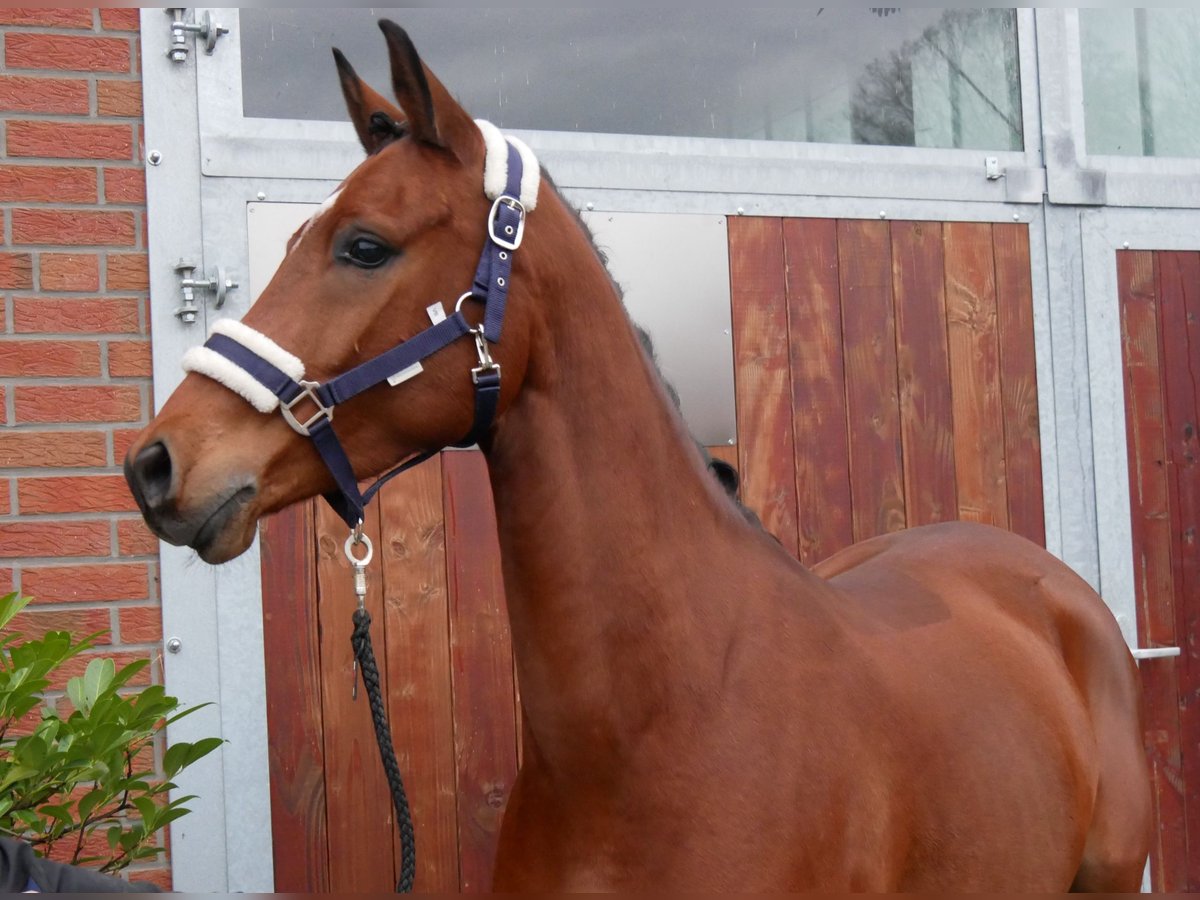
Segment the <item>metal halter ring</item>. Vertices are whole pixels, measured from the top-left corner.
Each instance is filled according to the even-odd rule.
[[[361,532],[361,522],[356,529],[352,530],[344,545],[344,552],[347,558],[353,566],[362,567],[368,566],[373,557],[373,545],[369,537]],[[360,559],[354,556],[353,547],[360,544],[366,546],[365,555]]]

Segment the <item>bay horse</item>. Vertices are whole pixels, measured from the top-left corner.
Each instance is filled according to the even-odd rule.
[[[396,106],[365,84],[335,50],[351,120],[368,156],[296,236],[271,283],[242,320],[212,337],[180,386],[128,451],[125,475],[152,530],[213,564],[229,560],[250,546],[259,517],[318,494],[345,495],[344,477],[367,478],[405,459],[474,437],[486,457],[498,524],[504,584],[526,724],[524,761],[504,814],[493,883],[500,890],[1137,890],[1147,855],[1152,807],[1141,741],[1138,673],[1112,615],[1091,587],[1050,554],[1019,537],[986,526],[950,523],[893,533],[857,544],[808,570],[741,515],[710,476],[640,345],[598,254],[566,201],[541,174],[523,144],[495,144],[496,128],[472,120],[422,62],[403,29],[384,21]],[[406,369],[403,382],[333,391],[379,357]],[[388,349],[430,337],[440,348],[418,358]],[[457,310],[438,326],[428,304],[461,296]],[[504,282],[502,338],[493,316],[492,282]],[[258,390],[271,370],[282,375],[273,397]],[[343,459],[315,440],[334,435]]]

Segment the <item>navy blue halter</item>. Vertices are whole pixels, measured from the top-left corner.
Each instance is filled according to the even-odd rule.
[[[526,211],[520,200],[523,163],[518,150],[509,142],[506,190],[494,202],[487,221],[487,236],[470,291],[461,297],[452,314],[399,345],[323,383],[296,380],[227,334],[213,334],[204,345],[242,369],[279,398],[283,415],[293,429],[311,439],[336,482],[337,490],[323,496],[352,530],[362,522],[366,506],[386,481],[439,453],[442,448],[430,449],[408,460],[378,479],[366,492],[360,492],[352,466],[332,426],[333,408],[425,359],[464,336],[473,335],[480,365],[470,370],[475,392],[475,418],[471,431],[455,446],[466,447],[478,443],[488,432],[494,420],[500,393],[501,367],[492,360],[487,346],[500,340],[514,254],[523,237]],[[470,297],[485,304],[482,325],[473,328],[461,313],[461,304]],[[301,420],[297,408],[306,401],[317,408]]]

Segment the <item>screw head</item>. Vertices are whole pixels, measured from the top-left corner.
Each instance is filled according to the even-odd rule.
[[[160,165],[163,159],[163,154],[157,150],[151,150],[147,155],[147,162],[154,167]]]
[[[166,643],[167,651],[173,654],[178,654],[182,648],[182,641],[176,637],[171,637]]]
[[[263,191],[259,191],[256,195],[257,201],[263,201],[267,199],[267,194]]]

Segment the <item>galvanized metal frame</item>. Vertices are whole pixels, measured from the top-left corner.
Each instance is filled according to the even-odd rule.
[[[262,650],[261,583],[257,544],[233,566],[216,568],[203,565],[191,551],[160,543],[160,583],[164,637],[179,639],[178,652],[163,655],[167,690],[188,704],[214,704],[168,727],[169,741],[221,736],[229,742],[176,778],[175,797],[196,794],[191,813],[170,825],[174,888],[179,891],[262,892],[273,890],[272,852]],[[205,268],[217,260],[205,257],[205,248],[218,246],[207,240],[202,225],[211,230],[211,219],[202,216],[202,183],[198,140],[195,64],[168,61],[169,19],[158,9],[142,10],[143,86],[146,110],[145,139],[148,152],[157,151],[158,164],[147,166],[148,241],[153,330],[154,404],[159,408],[182,378],[179,357],[204,339],[206,325],[185,326],[172,315],[180,296],[174,264],[183,257]]]
[[[1039,71],[1043,97],[1043,127],[1050,203],[1062,204],[1181,208],[1200,208],[1200,159],[1170,158],[1092,154],[1087,151],[1083,98],[1079,9],[1038,9],[1036,13]]]

